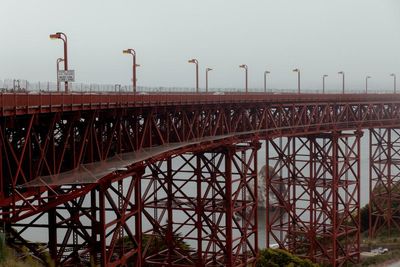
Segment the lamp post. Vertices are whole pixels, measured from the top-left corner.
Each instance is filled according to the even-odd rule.
[[[143,66],[140,64],[135,64],[136,69],[135,70],[135,77],[137,77],[136,74],[137,67],[138,68]],[[137,88],[137,83],[138,79],[136,78],[135,85]]]
[[[196,59],[192,59],[188,60],[188,63],[194,63],[196,66],[196,93],[200,92],[199,91],[199,82],[198,67],[198,60]]]
[[[342,92],[344,95],[345,89],[345,75],[344,71],[341,71],[337,73],[342,75]]]
[[[264,91],[266,94],[266,78],[267,74],[271,73],[269,72],[271,71],[264,71]]]
[[[206,68],[206,93],[208,93],[208,72],[214,70],[211,68]]]
[[[125,49],[124,51],[123,49],[123,54],[128,54],[132,55],[133,60],[132,69],[132,79],[133,93],[136,94],[136,66],[137,68],[136,59],[136,53],[134,49]]]
[[[394,93],[396,93],[396,74],[393,73],[389,75],[392,76],[394,79]]]
[[[241,68],[245,69],[245,92],[248,93],[248,66],[245,64],[243,64],[238,67]]]
[[[298,94],[300,94],[300,69],[296,68],[297,69],[293,69],[293,72],[297,72],[298,80]]]
[[[325,75],[322,76],[323,86],[323,95],[325,92],[325,78],[329,76],[325,74]]]
[[[50,39],[60,39],[63,41],[64,45],[64,70],[68,70],[68,61],[67,42],[67,38],[66,34],[65,34],[61,32],[58,32],[54,34],[50,34]],[[65,92],[68,92],[68,83],[69,82],[65,81]]]
[[[370,77],[372,76],[366,76],[365,81],[365,92],[368,93],[368,79],[372,78]]]
[[[59,90],[60,88],[60,84],[59,80],[58,73],[60,69],[60,68],[59,64],[65,60],[62,58],[57,58],[56,64],[57,76],[56,75],[57,79],[57,92],[61,91]]]

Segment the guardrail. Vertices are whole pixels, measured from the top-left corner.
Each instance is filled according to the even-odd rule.
[[[58,94],[64,91],[63,83],[60,83],[60,92],[57,92],[57,82],[31,82],[21,79],[6,79],[4,80],[0,80],[0,92],[7,93],[22,93],[27,92],[56,93]],[[78,83],[69,83],[69,90],[71,94],[78,93],[85,93],[110,94],[114,93],[123,94],[129,94],[133,92],[132,86],[116,84],[98,84],[90,83],[92,84]],[[195,93],[195,88],[183,87],[153,87],[137,86],[137,94],[162,93]],[[210,94],[245,93],[243,88],[212,88],[209,90]],[[285,93],[297,93],[297,89],[268,89],[266,93],[276,93],[280,94]],[[305,88],[300,92],[303,94],[322,94],[322,90],[314,90]],[[393,93],[393,90],[369,90],[367,94],[372,94]],[[346,90],[345,94],[365,94],[365,90]],[[257,88],[250,88],[248,92],[263,93],[265,89]],[[325,94],[336,94],[341,93],[341,88],[336,90],[326,90]],[[206,90],[199,90],[203,93]]]

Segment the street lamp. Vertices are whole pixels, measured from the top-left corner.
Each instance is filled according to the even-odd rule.
[[[298,76],[298,94],[300,94],[300,69],[296,68],[297,69],[293,69],[293,72],[297,72]]]
[[[392,76],[394,79],[394,93],[396,93],[396,74],[393,73],[389,75]]]
[[[271,71],[264,71],[264,92],[266,92],[266,78],[267,74],[271,73],[269,72]]]
[[[345,89],[345,73],[342,71],[341,71],[337,73],[342,75],[342,92],[344,95]]]
[[[196,93],[200,92],[199,91],[199,82],[198,77],[199,79],[198,70],[198,60],[196,59],[192,59],[188,60],[188,63],[194,63],[196,66]]]
[[[58,73],[60,69],[60,68],[59,64],[65,60],[62,58],[57,58],[56,62],[57,78],[57,92],[59,92],[60,86],[59,77]]]
[[[211,68],[206,68],[206,93],[208,93],[208,72],[214,70]]]
[[[63,41],[64,45],[64,70],[68,70],[68,61],[67,44],[67,37],[64,33],[60,32],[58,32],[54,34],[50,34],[50,39],[60,39]],[[65,92],[68,92],[68,83],[69,82],[65,81]]]
[[[365,78],[366,83],[365,86],[366,86],[365,89],[366,87],[365,92],[368,93],[368,79],[372,78],[370,77],[372,76],[366,76],[366,80]]]
[[[245,64],[243,64],[238,67],[241,68],[245,69],[245,92],[248,93],[248,66]]]
[[[136,94],[136,66],[137,68],[136,59],[136,53],[134,49],[125,49],[124,51],[123,49],[123,54],[128,54],[132,55],[133,59],[132,70],[132,79],[133,93]]]
[[[325,78],[329,76],[325,74],[325,75],[322,76],[323,84],[323,95],[325,92]]]

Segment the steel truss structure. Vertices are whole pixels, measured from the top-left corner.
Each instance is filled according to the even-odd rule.
[[[257,227],[257,151],[260,146],[258,142],[225,146],[206,151],[176,155],[165,160],[149,164],[150,172],[142,178],[144,187],[143,192],[143,222],[150,228],[143,232],[148,243],[143,244],[143,262],[153,266],[248,266],[255,263],[258,249]],[[156,251],[151,247],[161,243],[162,251]]]
[[[267,176],[267,194],[268,206],[273,213],[267,215],[267,244],[276,243],[282,248],[287,249],[297,255],[305,257],[317,262],[334,266],[341,266],[347,262],[355,262],[359,261],[360,221],[359,216],[360,208],[359,204],[360,196],[360,142],[361,132],[349,133],[332,132],[319,134],[286,138],[284,142],[278,142],[272,139],[267,141],[267,164],[272,169]]]
[[[399,233],[400,229],[400,143],[400,129],[396,128],[379,128],[377,129],[370,129],[370,181],[369,230],[369,236],[373,239],[378,233],[385,234],[390,237],[393,232]]]
[[[45,249],[57,263],[67,265],[75,262],[92,260],[104,266],[121,264],[132,260],[140,265],[142,260],[158,264],[169,257],[177,261],[185,255],[189,255],[182,264],[194,261],[199,264],[211,262],[233,264],[252,261],[257,245],[251,245],[257,235],[249,230],[252,226],[251,197],[245,202],[235,188],[244,188],[246,197],[251,196],[250,172],[255,172],[254,163],[256,156],[244,165],[248,167],[246,175],[249,184],[245,185],[239,181],[241,171],[238,156],[243,149],[249,157],[256,146],[253,140],[283,136],[312,136],[333,141],[333,137],[317,137],[321,132],[350,130],[379,127],[400,127],[400,100],[398,95],[371,95],[257,94],[195,95],[186,93],[178,94],[121,95],[103,94],[0,94],[0,220],[13,242],[21,242],[40,258]],[[190,245],[191,252],[177,256],[177,252],[184,250],[168,242],[170,252],[159,255],[148,250],[140,242],[163,232],[177,239],[176,233]],[[28,242],[27,229],[43,230],[43,241],[40,247]],[[177,203],[168,198],[155,205],[150,199],[166,198],[166,192],[172,192],[183,203]],[[186,192],[185,178],[192,187],[200,188],[200,195]],[[312,207],[327,209],[333,200],[313,204]],[[167,220],[168,216],[180,219],[186,217],[186,221],[179,221],[181,228]],[[230,226],[218,220],[218,216],[235,218]],[[248,239],[247,243],[234,235],[241,230]],[[222,259],[222,248],[233,252],[227,259]],[[191,175],[204,177],[199,187]],[[224,188],[223,179],[232,179],[232,186]],[[204,239],[203,244],[197,242],[197,229]],[[152,172],[154,176],[140,175],[146,168]],[[229,210],[223,210],[226,199],[230,203]],[[213,167],[221,168],[214,179]],[[140,230],[141,225],[152,225],[150,229]],[[152,192],[146,186],[151,183],[156,185]],[[188,228],[195,228],[196,240]],[[243,148],[236,143],[251,142]],[[165,181],[172,181],[172,189],[168,187]],[[246,209],[246,221],[240,218]],[[287,160],[284,166],[289,170],[291,166]],[[329,157],[320,161],[329,163]],[[317,166],[316,159],[309,164]],[[325,212],[328,219],[333,213]],[[347,187],[339,183],[340,190]],[[339,133],[338,142],[344,139]],[[230,195],[223,190],[233,190]],[[218,222],[213,225],[213,215]],[[352,254],[349,247],[346,256]],[[138,225],[135,220],[145,222]],[[325,155],[332,153],[325,149]],[[131,183],[129,177],[136,178]],[[217,164],[220,157],[223,163]],[[327,175],[335,172],[328,170]],[[135,186],[139,182],[143,187]]]

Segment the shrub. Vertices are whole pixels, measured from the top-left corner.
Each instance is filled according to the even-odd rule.
[[[285,250],[279,249],[264,249],[260,251],[259,257],[256,264],[257,267],[265,267],[286,266],[315,267],[319,265],[313,263],[309,260],[305,259],[302,259],[298,257],[293,255]]]

